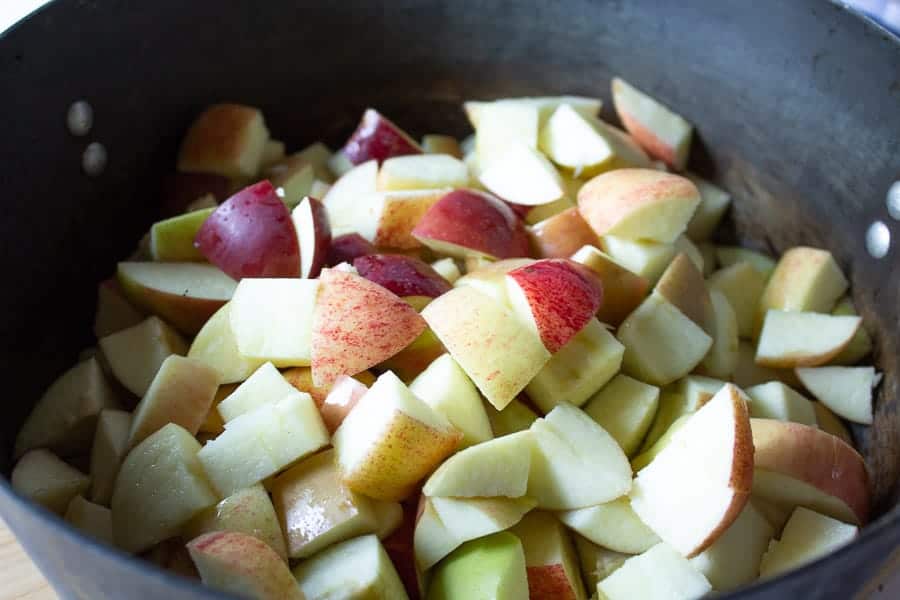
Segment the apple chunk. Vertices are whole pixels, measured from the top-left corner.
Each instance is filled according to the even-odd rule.
[[[658,409],[660,389],[621,374],[615,377],[587,402],[584,408],[585,412],[610,434],[628,456],[632,455],[639,447],[652,423]]]
[[[639,472],[631,492],[631,505],[640,518],[662,539],[686,557],[695,556],[713,544],[740,514],[749,496],[753,478],[753,439],[744,393],[729,383],[674,433],[671,441],[650,464]]]
[[[99,346],[116,379],[131,392],[140,397],[145,394],[160,366],[167,357],[174,354],[185,355],[189,348],[183,338],[162,320],[155,316],[148,318],[137,325],[110,335],[99,340]]]
[[[533,243],[539,256],[546,258],[568,258],[584,246],[599,245],[599,238],[587,224],[581,216],[576,207],[572,206],[535,224],[530,231]]]
[[[747,388],[746,392],[752,401],[749,405],[751,417],[774,419],[794,422],[815,427],[817,423],[816,413],[812,403],[806,398],[785,384],[773,381]]]
[[[424,216],[442,197],[451,192],[452,188],[430,189],[381,192],[365,197],[362,202],[368,212],[360,211],[362,223],[355,229],[380,248],[389,248],[401,250],[417,250],[422,248],[422,242],[414,236],[414,231]]]
[[[672,261],[663,273],[653,290],[704,330],[707,334],[712,335],[715,331],[715,315],[708,289],[703,279],[702,273],[688,257],[686,253],[680,252]]]
[[[429,265],[420,259],[403,255],[385,254],[372,254],[356,258],[352,262],[359,275],[385,288],[400,297],[423,296],[429,298],[435,298],[451,289],[450,283],[440,275]]]
[[[193,211],[154,223],[150,230],[150,254],[154,261],[205,261],[204,255],[194,246],[195,236],[204,222],[215,209],[214,207]]]
[[[796,374],[805,387],[823,404],[838,415],[856,423],[871,425],[873,421],[872,390],[879,382],[882,376],[872,367],[822,367],[818,368],[796,368]]]
[[[584,600],[586,596],[574,547],[570,538],[561,523],[550,513],[536,511],[528,514],[512,528],[511,532],[521,540],[524,551],[529,588],[529,598],[536,600]]]
[[[312,185],[315,178],[315,167],[300,155],[292,155],[277,162],[267,167],[264,174],[275,189],[277,194],[288,208],[294,208],[300,203],[302,199],[312,193]]]
[[[852,316],[835,316],[810,312],[770,310],[766,313],[757,349],[756,362],[764,366],[781,368],[817,366],[826,363],[839,354],[854,336],[860,325],[862,319]]]
[[[710,238],[727,210],[731,202],[731,197],[729,193],[708,181],[692,174],[686,175],[696,185],[701,196],[701,202],[688,225],[686,233],[689,238],[696,242],[703,242]]]
[[[658,280],[677,252],[673,243],[662,243],[645,240],[634,240],[608,235],[601,237],[601,248],[616,262],[637,275],[653,283]]]
[[[709,293],[714,316],[712,336],[713,342],[709,351],[700,364],[700,371],[712,376],[729,378],[735,370],[739,359],[739,340],[738,325],[734,310],[724,294],[712,288]]]
[[[510,147],[501,155],[495,158],[480,174],[480,181],[488,190],[510,202],[525,206],[539,206],[555,201],[564,196],[565,192],[563,181],[553,165],[544,155],[531,147],[516,144]]]
[[[265,363],[217,405],[216,409],[225,423],[232,421],[240,416],[270,403],[276,402],[294,394],[297,390],[281,374],[271,363]]]
[[[708,279],[709,290],[717,290],[725,296],[734,311],[737,322],[739,336],[748,339],[753,338],[758,305],[766,285],[765,276],[756,269],[752,264],[742,261],[714,272]]]
[[[300,261],[300,276],[304,278],[313,278],[318,276],[321,269],[325,266],[328,250],[331,244],[331,232],[327,214],[322,203],[314,198],[304,197],[290,215],[299,239]]]
[[[373,160],[358,165],[352,168],[337,180],[322,199],[333,234],[337,236],[355,232],[360,219],[360,198],[376,193],[376,181],[378,170],[378,163]]]
[[[97,303],[94,324],[94,336],[99,339],[111,334],[133,326],[141,322],[145,317],[144,313],[139,310],[126,300],[122,291],[115,279],[108,279],[99,284],[97,290]]]
[[[339,153],[344,155],[352,164],[357,165],[372,160],[382,162],[392,157],[415,154],[421,154],[422,150],[414,140],[394,123],[382,115],[376,109],[368,108],[364,113],[358,126]]]
[[[10,483],[13,490],[33,502],[59,515],[63,514],[72,499],[87,490],[90,484],[90,478],[45,449],[37,449],[26,452],[16,464],[10,476]]]
[[[335,266],[341,263],[351,263],[358,257],[376,253],[377,251],[374,245],[357,233],[348,233],[333,238],[328,251],[326,262],[328,266]]]
[[[494,435],[497,438],[518,432],[528,430],[530,426],[539,416],[533,410],[519,399],[515,399],[502,410],[498,410],[486,401],[483,404],[488,415]]]
[[[858,527],[841,522],[802,507],[795,510],[786,524],[780,540],[771,544],[768,551],[763,557],[760,567],[760,576],[766,578],[798,568],[832,552],[852,541],[858,533]]]
[[[520,540],[510,532],[501,532],[468,542],[456,550],[436,568],[427,595],[427,600],[470,600],[476,598],[490,598],[498,600],[515,600],[529,598],[529,589],[524,552]]]
[[[65,512],[64,520],[84,533],[98,540],[111,545],[113,544],[112,523],[111,509],[86,500],[80,496],[75,496],[70,502]]]
[[[660,543],[642,554],[626,560],[624,564],[603,580],[598,583],[597,590],[599,595],[606,600],[633,600],[637,598],[648,600],[695,600],[703,597],[712,590],[709,581],[691,565],[691,563],[665,543]]]
[[[597,318],[602,322],[617,326],[643,301],[649,288],[649,283],[647,279],[634,273],[594,246],[588,245],[582,247],[572,255],[571,260],[584,265],[593,271],[601,281],[603,292],[603,300],[597,314]]]
[[[265,146],[269,138],[262,114],[258,109],[238,104],[217,104],[209,107],[193,122],[182,142],[178,158],[178,170],[183,173],[210,173],[232,178],[248,178],[256,175],[261,163]]]
[[[194,339],[187,354],[189,358],[198,360],[215,369],[218,375],[218,379],[221,384],[229,384],[242,381],[249,376],[262,364],[262,360],[245,358],[239,353],[236,340],[231,327],[231,303],[226,303],[207,321]]]
[[[631,554],[640,554],[660,542],[659,537],[640,520],[630,505],[629,498],[625,496],[612,501],[584,508],[560,512],[559,517],[564,524],[593,542],[614,551]]]
[[[461,160],[445,154],[424,154],[394,157],[384,161],[379,172],[377,183],[379,189],[386,191],[428,189],[448,187],[455,188],[468,186],[469,178],[467,167]]]
[[[456,137],[440,134],[427,134],[422,137],[421,146],[423,150],[426,154],[442,154],[451,156],[455,158],[462,159],[463,155],[459,142]]]
[[[100,412],[97,421],[96,431],[91,449],[90,462],[91,483],[90,498],[93,502],[108,506],[112,495],[114,484],[122,462],[130,448],[128,443],[131,427],[132,415],[126,411],[106,409]]]

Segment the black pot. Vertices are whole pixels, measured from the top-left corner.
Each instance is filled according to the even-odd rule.
[[[465,133],[461,99],[566,92],[606,96],[610,77],[618,73],[677,109],[699,128],[691,167],[719,181],[736,196],[733,232],[741,242],[774,252],[802,243],[830,249],[851,278],[854,299],[875,337],[877,366],[886,374],[876,401],[876,425],[854,430],[871,471],[877,519],[848,547],[809,566],[728,597],[753,598],[848,598],[863,587],[900,543],[898,381],[900,374],[900,224],[888,217],[884,195],[900,173],[900,42],[877,26],[825,0],[536,2],[473,0],[307,2],[222,0],[58,0],[17,25],[0,39],[0,174],[2,202],[0,271],[7,281],[0,299],[0,361],[7,416],[0,427],[0,461],[7,474],[15,432],[46,385],[88,345],[96,282],[109,274],[158,214],[161,176],[172,171],[177,143],[194,114],[213,101],[238,101],[262,107],[270,127],[292,147],[320,138],[337,142],[350,131],[365,105],[375,106],[417,134],[434,131]],[[55,517],[15,496],[4,478],[0,483],[0,513],[63,598],[215,598],[219,595],[87,539]],[[67,107],[76,99],[87,99],[95,109],[95,126],[88,139],[71,137],[64,126]],[[864,239],[870,223],[883,219],[896,241],[881,260],[868,255]],[[95,139],[110,151],[104,174],[90,178],[80,169],[83,148]]]

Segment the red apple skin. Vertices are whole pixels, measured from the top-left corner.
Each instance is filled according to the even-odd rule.
[[[602,304],[603,290],[597,278],[587,272],[586,268],[563,259],[545,259],[509,272],[507,276],[517,283],[526,296],[541,338],[546,348],[552,353],[556,352],[590,322]]]
[[[297,234],[288,209],[277,195],[270,182],[262,181],[241,190],[218,207],[207,219],[198,231],[194,244],[210,262],[234,279],[258,277],[298,277],[300,272],[300,252]]]
[[[326,266],[327,259],[332,240],[331,231],[326,209],[321,201],[311,197],[308,197],[310,209],[312,216],[313,231],[303,231],[297,230],[298,237],[309,235],[313,236],[314,241],[312,262],[308,273],[304,275],[308,278],[317,278],[322,268]]]
[[[377,250],[374,245],[357,233],[351,233],[338,236],[332,239],[328,250],[326,259],[327,265],[331,267],[344,262],[352,264],[356,258],[371,254],[375,254]]]
[[[342,376],[337,379],[325,399],[319,406],[319,411],[328,430],[332,435],[368,389],[366,385],[352,377]]]
[[[231,184],[228,178],[220,175],[197,173],[176,173],[167,177],[164,183],[162,193],[162,216],[167,217],[175,216],[183,213],[188,205],[204,195],[210,194],[215,197],[216,201],[220,202],[228,197]]]
[[[421,147],[407,134],[395,124],[374,109],[370,108],[364,112],[360,123],[341,151],[353,164],[357,165],[373,159],[380,163],[391,157],[423,153]]]
[[[423,217],[413,231],[413,235],[420,240],[436,240],[451,243],[499,259],[531,256],[530,240],[522,222],[508,205],[492,195],[475,190],[459,189],[448,193],[435,203]]]
[[[529,592],[529,600],[576,600],[576,595],[566,574],[564,568],[561,564],[526,567]]]
[[[448,291],[452,288],[449,282],[437,273],[430,265],[419,259],[410,256],[391,254],[373,254],[356,258],[352,263],[361,276],[386,288],[400,297],[419,296],[435,298]]]

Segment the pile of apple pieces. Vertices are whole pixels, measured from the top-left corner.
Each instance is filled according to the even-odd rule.
[[[98,288],[97,349],[48,388],[19,433],[13,488],[97,538],[216,588],[256,598],[473,598],[479,593],[502,598],[690,598],[729,590],[807,563],[851,540],[870,515],[867,470],[840,418],[871,424],[875,369],[858,365],[872,347],[848,298],[846,279],[828,251],[791,248],[777,262],[759,253],[709,242],[731,199],[722,189],[683,171],[692,134],[688,122],[621,80],[613,81],[613,100],[627,133],[597,119],[600,101],[581,97],[534,98],[465,103],[476,134],[462,143],[445,136],[425,136],[420,145],[373,109],[336,154],[318,143],[286,158],[256,109],[233,105],[212,106],[193,123],[163,204],[177,215],[155,224],[135,257]]]

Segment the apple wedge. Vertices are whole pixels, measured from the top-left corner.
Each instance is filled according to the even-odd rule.
[[[638,598],[649,600],[695,600],[706,596],[712,589],[708,580],[692,566],[690,562],[677,552],[668,544],[660,543],[642,554],[627,559],[624,564],[597,585],[598,596],[607,600],[632,600]]]
[[[752,419],[753,442],[755,447],[755,471],[753,483],[753,495],[785,507],[802,506],[844,521],[864,525],[868,520],[870,504],[869,479],[864,460],[855,449],[838,438],[815,428],[804,425],[770,419]]]
[[[427,134],[422,137],[420,145],[426,154],[444,154],[458,159],[462,159],[463,155],[459,142],[455,137],[441,134]]]
[[[571,259],[591,269],[600,279],[603,291],[603,300],[597,314],[597,318],[602,322],[617,326],[643,301],[649,288],[649,280],[634,273],[594,246],[588,245],[582,247],[572,255]]]
[[[849,445],[853,446],[853,439],[848,429],[839,417],[821,402],[812,402],[818,427],[823,431],[839,438]]]
[[[384,161],[378,174],[377,185],[379,190],[388,191],[430,189],[449,187],[451,188],[466,187],[469,182],[469,175],[466,165],[459,159],[446,154],[422,154],[394,157]]]
[[[532,147],[516,144],[509,147],[502,155],[495,158],[483,169],[479,177],[481,184],[491,192],[508,201],[523,206],[538,206],[553,202],[564,196],[565,192],[563,181],[553,164],[538,151]]]
[[[325,398],[319,405],[319,410],[328,431],[333,434],[362,397],[368,390],[367,386],[354,378],[346,376],[342,376],[337,379]]]
[[[335,269],[327,269],[320,275],[320,290],[313,313],[311,340],[312,351],[311,364],[313,383],[318,386],[332,384],[340,375],[354,375],[390,358],[416,339],[425,329],[426,323],[415,310],[397,296],[381,286],[355,274]]]
[[[396,254],[372,254],[354,259],[353,264],[359,275],[383,287],[400,297],[406,297],[421,296],[429,298],[435,298],[452,289],[450,283],[429,265],[420,259]]]
[[[272,364],[267,362],[262,365],[247,379],[217,405],[217,409],[225,424],[243,415],[259,408],[267,404],[277,402],[296,393],[296,388],[288,382]]]
[[[670,442],[636,477],[630,496],[632,507],[642,521],[663,540],[688,559],[697,555],[713,544],[737,518],[747,501],[753,481],[753,437],[744,393],[729,383],[674,433]]]
[[[864,323],[861,323],[860,327],[850,342],[839,355],[835,357],[831,360],[831,364],[840,365],[855,365],[863,358],[871,353],[873,346],[871,337],[865,328]],[[839,301],[832,312],[834,316],[859,316],[852,301],[848,296]]]
[[[350,489],[379,500],[398,500],[408,496],[414,485],[437,467],[444,459],[455,451],[462,436],[446,419],[414,395],[391,371],[383,373],[347,416],[332,438],[332,442],[336,450],[343,481]]]
[[[331,232],[327,214],[323,204],[314,198],[304,197],[292,212],[291,217],[299,240],[300,260],[300,276],[304,278],[313,278],[318,277],[320,271],[325,266],[328,250],[331,244]]]
[[[238,596],[264,600],[304,600],[304,596],[287,566],[274,550],[261,540],[251,535],[230,531],[219,531],[203,535],[187,543],[187,548],[204,584],[213,589]]]
[[[627,456],[634,455],[652,424],[658,408],[660,392],[658,387],[643,383],[620,373],[607,383],[601,390],[591,397],[584,407],[584,411],[615,439]]]
[[[538,418],[538,415],[528,406],[519,399],[515,399],[502,410],[497,410],[488,402],[484,400],[483,405],[488,415],[494,436],[497,438],[518,432],[528,430],[533,422]]]
[[[242,381],[248,377],[262,364],[261,360],[244,358],[239,352],[234,334],[231,328],[231,302],[225,304],[213,314],[196,336],[190,346],[187,357],[201,361],[217,371],[219,383],[228,384]]]
[[[315,179],[315,167],[301,156],[293,155],[277,162],[266,169],[264,174],[275,189],[277,194],[288,208],[295,208],[303,198],[312,194],[312,186]]]
[[[177,163],[178,172],[187,173],[204,173],[220,175],[230,178],[249,178],[257,175],[269,135],[262,113],[258,109],[238,104],[217,104],[209,107],[195,119],[181,143]]]
[[[351,168],[336,181],[322,200],[326,209],[333,236],[338,236],[354,232],[360,219],[359,200],[376,192],[376,184],[378,169],[378,161],[370,160]]]
[[[563,181],[563,186],[566,191],[564,196],[554,202],[532,207],[521,207],[524,211],[523,219],[525,223],[532,226],[536,224],[571,208],[576,208],[573,200],[577,195],[577,189],[580,189],[581,182],[570,177],[567,177],[561,174]],[[520,209],[515,208],[519,205],[511,205],[519,215]]]
[[[376,253],[377,251],[374,245],[357,233],[348,233],[333,238],[328,250],[326,262],[327,266],[335,266],[342,263],[347,263],[352,264],[353,260],[358,257]]]
[[[127,411],[105,409],[100,412],[97,420],[96,431],[90,453],[90,471],[91,477],[90,498],[93,502],[103,505],[109,505],[113,490],[114,484],[122,462],[130,449],[128,442],[131,428],[132,416]]]
[[[414,234],[414,230],[431,208],[443,197],[452,191],[450,187],[428,189],[379,192],[363,199],[363,205],[370,207],[371,218],[366,217],[364,224],[356,229],[380,248],[390,248],[400,250],[418,250],[422,248],[422,243]]]
[[[709,290],[717,290],[725,296],[734,311],[738,329],[738,333],[741,338],[749,339],[753,337],[758,304],[766,285],[766,278],[753,265],[747,262],[741,261],[714,272],[708,279]]]
[[[801,312],[776,310],[772,309],[766,313],[757,348],[756,362],[764,366],[780,368],[803,367],[810,367],[824,364],[839,354],[849,343],[860,326],[861,318],[851,316],[836,316],[811,312]]]
[[[614,236],[602,236],[600,240],[600,248],[614,261],[630,271],[654,284],[660,277],[676,254],[675,245],[641,240],[631,240]]]
[[[539,114],[538,107],[532,104],[501,100],[496,102],[486,103],[480,108],[475,140],[475,154],[479,166],[482,171],[496,161],[502,159],[510,148],[517,146],[536,149],[539,129]]]
[[[97,303],[93,330],[96,338],[99,339],[140,323],[147,316],[127,301],[116,279],[107,279],[99,284],[97,290]]]
[[[746,393],[753,400],[749,404],[750,415],[754,418],[774,419],[794,422],[813,427],[817,426],[816,413],[812,402],[785,384],[775,381],[755,386],[746,389]]]
[[[693,174],[689,173],[685,175],[696,185],[701,196],[701,202],[688,225],[686,232],[687,237],[696,242],[703,242],[709,239],[718,226],[731,203],[731,194],[712,183]]]
[[[121,262],[118,266],[117,278],[128,300],[147,312],[158,315],[184,333],[190,335],[196,334],[216,311],[231,299],[237,285],[233,279],[214,266],[202,264],[184,263]]]
[[[174,354],[185,355],[189,348],[183,338],[168,325],[157,317],[153,316],[132,327],[110,335],[99,340],[99,346],[110,369],[120,383],[136,396],[142,397],[146,392],[160,366],[167,357]]]
[[[18,461],[12,471],[10,478],[10,485],[15,492],[33,502],[61,516],[73,498],[85,492],[90,484],[90,478],[65,462],[46,449],[37,449],[26,452]]]
[[[594,246],[599,245],[599,238],[587,224],[581,216],[576,207],[572,206],[537,223],[530,230],[533,244],[538,256],[546,258],[567,258],[571,256],[584,246]]]
[[[640,554],[660,542],[659,537],[638,518],[631,506],[628,497],[624,496],[615,500],[593,506],[558,513],[559,518],[565,525],[591,541],[608,549],[629,554]]]
[[[593,126],[596,119],[579,114],[572,106],[564,104],[556,109],[541,129],[539,137],[539,146],[542,152],[556,164],[583,178],[589,177],[603,171],[605,166],[611,166],[616,156],[615,148],[606,135],[604,129]]]
[[[477,129],[481,121],[482,109],[486,106],[501,104],[502,105],[516,105],[533,107],[538,110],[539,123],[543,125],[560,106],[569,105],[579,114],[587,118],[596,118],[603,104],[601,99],[588,97],[567,95],[565,96],[526,97],[509,98],[493,101],[467,101],[463,103],[463,108],[469,121],[473,128]]]
[[[739,262],[746,262],[751,264],[763,277],[766,282],[776,268],[776,261],[769,256],[759,252],[742,247],[732,246],[715,246],[715,253],[718,265],[723,269]]]
[[[421,154],[422,150],[416,142],[405,132],[391,121],[374,109],[368,108],[364,113],[358,126],[339,153],[346,157],[354,166],[373,160],[383,162],[392,157],[414,154]]]
[[[536,600],[585,600],[586,596],[575,549],[568,533],[556,517],[549,513],[535,510],[527,515],[509,530],[520,539],[524,550],[529,590],[529,598]]]
[[[189,212],[154,223],[150,230],[150,253],[153,260],[162,262],[169,261],[205,261],[204,255],[194,246],[194,240],[198,231],[207,218],[215,211],[214,207]]]
[[[714,315],[712,338],[713,342],[708,352],[699,365],[700,372],[717,377],[729,378],[735,370],[739,357],[739,343],[738,324],[733,308],[725,296],[719,290],[711,289],[709,293]]]
[[[474,598],[490,598],[498,600],[515,600],[529,598],[529,589],[525,559],[521,541],[511,533],[501,532],[468,542],[457,549],[435,569],[428,591],[426,600],[470,600]]]
[[[64,515],[64,520],[83,533],[106,544],[113,545],[112,520],[111,512],[109,508],[88,501],[79,495],[75,495],[69,503]]]
[[[597,545],[578,534],[574,534],[575,547],[579,558],[582,576],[588,591],[596,590],[598,583],[610,575],[623,565],[630,555],[616,552]]]
[[[881,381],[881,375],[877,373],[873,367],[822,367],[818,368],[796,368],[796,375],[814,397],[836,414],[853,422],[869,425],[873,424],[872,390]]]
[[[654,291],[705,331],[711,337],[715,333],[716,316],[708,290],[701,271],[688,257],[685,252],[678,253],[661,276],[655,287]]]
[[[468,259],[466,263],[466,274],[461,277],[454,283],[454,287],[470,286],[504,305],[509,305],[505,274],[519,267],[533,264],[534,260],[527,258],[511,258],[487,263],[476,268],[469,268]]]
[[[448,257],[435,261],[430,265],[432,269],[452,285],[454,283],[461,277],[461,273],[459,267],[453,259]]]
[[[793,513],[785,526],[780,540],[772,542],[762,560],[760,567],[760,578],[768,578],[795,569],[812,562],[851,542],[858,535],[858,528],[799,506]]]

